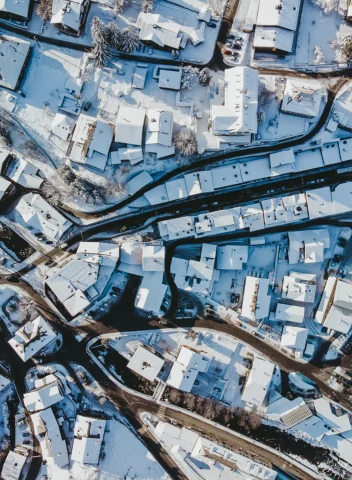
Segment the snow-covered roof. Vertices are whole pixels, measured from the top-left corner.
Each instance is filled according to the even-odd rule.
[[[1,479],[6,480],[19,480],[24,465],[26,461],[26,457],[20,454],[10,450],[3,465],[1,473]]]
[[[101,448],[106,425],[106,420],[83,416],[81,415],[77,415],[74,430],[74,438],[71,456],[71,460],[73,460],[85,464],[90,464],[97,465],[99,462]]]
[[[325,328],[346,334],[348,334],[351,328],[352,324],[352,318],[351,311],[344,308],[341,308],[335,305],[332,305],[329,311],[323,324]]]
[[[327,280],[324,289],[315,317],[315,321],[319,323],[323,323],[324,320],[326,315],[327,309],[330,305],[330,300],[334,292],[337,279],[336,277],[330,276]]]
[[[316,412],[317,416],[319,417],[333,429],[334,429],[335,433],[341,433],[349,431],[352,429],[351,423],[349,419],[349,415],[346,413],[342,414],[340,407],[337,406],[322,397],[314,400],[314,405]]]
[[[241,207],[241,215],[239,219],[239,227],[244,229],[248,227],[251,232],[264,229],[264,219],[262,207],[259,203],[255,203],[257,204],[253,204]]]
[[[332,303],[338,307],[339,307],[352,311],[352,284],[341,280],[338,280],[336,286],[334,297],[334,302]]]
[[[329,187],[322,187],[317,189],[311,190],[306,192],[306,196],[308,205],[309,217],[310,219],[314,219],[330,215],[333,215],[333,207],[331,191]]]
[[[186,184],[184,177],[182,177],[177,179],[169,181],[165,184],[168,197],[169,201],[177,200],[188,197],[188,192]]]
[[[154,43],[160,47],[168,47],[174,49],[179,49],[182,38],[182,34],[180,32],[181,26],[175,22],[170,20],[159,14],[147,13],[141,12],[137,19],[137,28],[140,30],[139,35],[140,40]]]
[[[173,365],[166,383],[173,387],[186,392],[190,392],[199,372],[206,372],[209,366],[210,359],[204,356],[195,350],[188,347],[182,346],[176,361]]]
[[[169,200],[168,195],[166,190],[166,186],[163,184],[155,187],[150,190],[144,194],[144,195],[148,201],[151,205],[156,205],[162,203],[168,202]]]
[[[287,80],[281,107],[281,111],[286,113],[309,117],[312,118],[316,117],[319,113],[321,103],[323,94],[323,86],[319,81],[311,80],[304,80],[295,78],[293,79],[287,79]]]
[[[348,182],[337,185],[332,192],[333,208],[333,214],[337,215],[345,213],[352,211],[352,182]]]
[[[159,76],[158,87],[164,89],[175,90],[177,91],[181,89],[182,68],[172,68],[174,69],[166,68],[161,67],[159,71]]]
[[[264,27],[256,27],[253,42],[253,47],[259,49],[272,49],[273,51],[278,50],[284,52],[291,53],[293,49],[293,44],[295,35],[294,31],[290,31],[279,27]]]
[[[27,361],[35,355],[42,349],[54,340],[57,336],[56,332],[46,320],[42,316],[38,316],[33,320],[29,321],[17,331],[13,337],[8,341],[11,346],[24,362]]]
[[[284,326],[281,338],[281,346],[283,346],[295,350],[304,351],[306,345],[308,334],[308,329],[304,328],[289,326]]]
[[[281,224],[286,223],[286,218],[284,205],[282,197],[273,198],[261,201],[264,217],[265,225],[269,227],[269,226],[273,226]]]
[[[186,346],[182,346],[179,353],[177,358],[177,362],[186,367],[198,370],[198,371],[203,373],[207,371],[210,362],[208,358],[204,356],[196,350]]]
[[[2,392],[11,382],[11,380],[10,380],[4,376],[0,374],[0,392]]]
[[[304,307],[300,306],[285,304],[281,303],[277,303],[277,306],[275,316],[275,320],[282,321],[297,323],[302,323],[304,319],[305,311]]]
[[[256,23],[256,25],[263,26],[274,26],[283,28],[288,30],[295,31],[296,29],[302,0],[283,0],[279,3],[278,0],[260,0]]]
[[[258,72],[250,67],[234,67],[229,69],[225,70],[225,100],[224,105],[213,105],[211,110],[212,122],[212,130],[214,135],[232,135],[244,133],[251,133],[255,134],[257,130],[258,85]]]
[[[293,149],[290,149],[281,151],[273,153],[272,152],[269,156],[270,162],[270,167],[273,168],[284,165],[289,164],[295,163],[295,158],[294,154]]]
[[[53,0],[52,9],[52,16],[50,22],[52,24],[65,25],[63,26],[68,27],[75,32],[79,32],[81,26],[82,14],[82,4],[84,4],[86,0]]]
[[[275,365],[269,361],[255,356],[249,375],[245,384],[241,398],[242,401],[259,407],[263,405],[265,401],[271,385],[274,371]]]
[[[154,272],[158,271],[162,273],[165,269],[165,247],[159,244],[155,243],[153,244],[143,244],[142,248],[143,252],[142,261],[142,265],[143,271]]]
[[[37,167],[23,159],[16,158],[12,167],[6,175],[13,181],[27,188],[35,189],[39,189],[43,182],[43,178],[38,175],[39,171]]]
[[[119,246],[113,243],[97,242],[80,242],[78,248],[76,255],[78,259],[82,260],[89,263],[95,263],[101,265],[112,267],[114,268],[119,258],[120,250]]]
[[[11,186],[11,182],[10,182],[6,179],[4,177],[0,177],[0,199],[2,198],[7,191],[10,186]]]
[[[143,252],[141,242],[130,240],[123,243],[120,248],[120,259],[121,263],[125,263],[133,265],[142,265],[142,258]]]
[[[116,122],[115,137],[115,141],[118,142],[131,145],[136,145],[141,146],[142,144],[143,130],[145,118],[145,111],[142,107],[138,109],[133,107],[127,106],[120,106],[117,116]]]
[[[319,417],[313,415],[308,418],[291,427],[293,431],[297,432],[301,435],[305,435],[314,439],[320,441],[325,434],[329,432],[329,428],[325,424]]]
[[[56,466],[61,468],[69,463],[67,449],[67,445],[61,434],[56,418],[51,408],[48,408],[40,412],[32,414],[31,417],[35,435],[40,438],[47,447],[48,454],[51,460]]]
[[[284,276],[283,282],[282,293],[282,297],[301,302],[314,303],[316,291],[316,275],[298,272],[290,272],[290,276]]]
[[[13,90],[17,89],[21,74],[29,53],[31,46],[29,42],[22,41],[12,41],[4,39],[0,39],[0,85]],[[15,4],[17,2],[12,1],[11,4]]]
[[[29,9],[31,1],[29,0],[0,0],[0,12],[6,13],[12,15],[18,16],[27,19],[29,15]]]
[[[299,194],[296,194],[282,197],[283,203],[286,213],[286,219],[287,223],[291,223],[302,219],[306,219],[309,217],[308,212],[306,196],[303,192]]]
[[[158,315],[165,295],[167,290],[167,286],[163,282],[163,272],[145,272],[141,283],[137,292],[135,304],[136,307],[148,312],[152,312]]]
[[[173,113],[170,111],[166,111],[154,109],[150,109],[147,113],[147,118],[146,133],[145,142],[147,145],[152,144],[158,144],[166,146],[170,148],[172,144],[173,124]]]
[[[146,171],[142,171],[142,172],[133,177],[133,178],[126,183],[126,188],[129,194],[132,195],[140,190],[147,185],[153,181],[153,179],[151,175]]]
[[[309,230],[289,232],[288,234],[289,240],[289,248],[288,255],[290,264],[295,264],[302,261],[305,263],[315,263],[324,261],[324,249],[330,248],[330,237],[328,229],[319,229],[317,230]]]
[[[158,224],[161,236],[168,236],[170,240],[172,240],[189,237],[194,235],[194,222],[193,217],[187,216],[185,217],[181,217],[167,220],[159,222]]]
[[[153,382],[158,375],[165,362],[158,356],[151,352],[151,351],[140,345],[139,345],[130,361],[127,366],[129,368],[136,373],[142,376],[148,380]]]
[[[352,443],[348,440],[344,438],[340,435],[325,435],[322,440],[323,443],[336,452],[338,456],[351,465],[352,464],[351,449]]]
[[[188,260],[176,257],[173,257],[171,262],[170,271],[173,274],[186,276],[187,274],[188,264]]]
[[[268,317],[269,313],[271,296],[268,294],[269,280],[265,279],[247,276],[245,282],[242,305],[241,316],[245,317],[251,320],[261,320]]]
[[[311,411],[305,402],[302,397],[298,397],[292,400],[287,399],[276,392],[273,393],[277,394],[272,402],[271,400],[271,395],[269,399],[270,403],[265,411],[265,416],[270,420],[282,420],[286,428],[290,428],[298,423],[299,423],[312,416],[312,412]]]
[[[248,259],[248,246],[240,245],[228,245],[224,246],[219,246],[217,249],[216,264],[216,268],[220,270],[242,270],[244,262],[247,263]]]
[[[338,144],[339,148],[340,156],[342,162],[351,160],[352,158],[352,138],[345,138],[340,140]]]
[[[209,193],[214,191],[214,189],[211,172],[209,171],[200,171],[191,173],[184,175],[187,190],[190,196],[199,194],[204,193]]]
[[[159,421],[156,427],[154,432],[161,442],[166,444],[170,446],[178,445],[188,452],[191,452],[195,445],[195,444],[199,437],[197,433],[184,427],[180,428],[173,425],[169,423]]]
[[[53,381],[47,384],[40,388],[31,391],[24,394],[23,398],[24,404],[28,411],[34,412],[46,409],[59,402],[64,399],[64,391],[61,383],[59,379],[54,376]]]
[[[222,188],[242,183],[242,177],[239,166],[236,164],[229,166],[211,169],[211,173],[213,182],[214,189]]]
[[[71,136],[75,126],[75,120],[65,115],[57,112],[53,120],[51,128],[51,132],[61,139],[65,141],[69,140]]]
[[[112,160],[112,164],[119,164],[123,161],[121,160],[129,160],[132,166],[137,164],[143,161],[144,157],[142,148],[138,147],[127,147],[125,148],[120,148],[115,152],[111,152],[110,156]],[[118,156],[118,161],[117,159]]]

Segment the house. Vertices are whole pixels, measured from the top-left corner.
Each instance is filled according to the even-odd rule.
[[[259,5],[256,22],[256,26],[267,27],[275,27],[291,31],[295,31],[297,28],[302,0],[282,0],[278,5],[277,0],[260,0]]]
[[[14,182],[26,188],[36,190],[40,188],[44,180],[41,175],[40,177],[41,172],[37,167],[23,159],[15,158],[14,162],[9,166],[6,176],[10,178]]]
[[[183,71],[181,67],[165,67],[157,66],[156,69],[159,73],[153,77],[158,79],[158,87],[162,89],[169,90],[178,91],[181,89],[182,71]]]
[[[293,52],[294,48],[294,44],[295,32],[290,30],[284,29],[279,27],[275,27],[257,26],[255,30],[253,42],[253,46],[256,52],[265,53],[273,53],[279,55],[284,55]]]
[[[249,374],[245,383],[241,398],[241,400],[245,402],[252,407],[261,407],[267,403],[268,396],[272,383],[275,367],[275,365],[269,361],[259,357],[255,357]]]
[[[132,166],[138,164],[144,160],[143,152],[142,148],[138,147],[128,147],[126,148],[120,148],[117,150],[110,153],[111,164],[114,165],[120,164],[124,161],[129,161]]]
[[[212,133],[215,135],[225,135],[229,136],[234,135],[253,134],[257,134],[257,118],[258,96],[258,71],[249,67],[236,67],[225,70],[225,81],[224,104],[220,105],[212,104],[211,111]]]
[[[185,178],[181,177],[174,180],[169,181],[165,183],[166,190],[169,202],[170,201],[172,201],[181,199],[186,198],[189,196],[186,183]]]
[[[305,308],[302,306],[292,305],[280,303],[277,303],[275,315],[275,321],[281,321],[295,323],[303,323],[304,318],[305,314]]]
[[[4,87],[11,90],[18,90],[20,86],[29,58],[31,47],[30,43],[28,42],[17,39],[12,40],[8,40],[3,37],[0,40],[0,86]],[[12,4],[17,3],[13,1]]]
[[[306,192],[306,196],[309,215],[310,220],[327,216],[334,214],[332,196],[331,191],[329,187],[322,187],[317,189],[311,190]]]
[[[348,413],[343,413],[340,407],[332,403],[323,397],[322,397],[314,400],[314,406],[317,416],[322,419],[324,423],[328,425],[332,429],[332,433],[337,434],[341,434],[345,432],[351,432],[352,426],[349,417]]]
[[[141,283],[137,292],[135,304],[135,307],[158,316],[160,313],[160,309],[167,291],[167,286],[163,282],[163,272],[159,271],[147,271],[144,275]]]
[[[6,390],[8,386],[12,384],[11,380],[10,380],[4,376],[0,374],[0,393],[1,393],[5,390]]]
[[[51,128],[51,132],[62,140],[67,141],[71,139],[72,134],[75,127],[75,120],[65,115],[57,112],[53,120]]]
[[[158,225],[161,237],[166,237],[171,240],[182,238],[191,237],[194,235],[194,222],[193,217],[187,216],[158,222]]]
[[[112,244],[101,242],[81,242],[78,249],[76,257],[56,272],[45,281],[50,293],[54,295],[56,300],[63,306],[71,317],[74,317],[91,304],[91,302],[101,295],[115,268],[119,257],[119,248],[116,244]]]
[[[248,259],[248,246],[244,245],[228,245],[226,246],[218,246],[217,250],[216,261],[216,268],[219,270],[243,270],[243,264],[247,263]]]
[[[153,181],[153,177],[146,171],[142,171],[142,172],[136,175],[130,180],[126,183],[126,188],[129,195],[133,195],[139,191],[144,187]]]
[[[139,345],[136,350],[128,364],[127,367],[139,375],[147,379],[148,381],[153,382],[157,377],[164,364],[164,360],[143,346]]]
[[[242,305],[241,316],[253,321],[261,320],[269,316],[270,305],[271,297],[268,293],[269,283],[268,279],[259,278],[247,276],[245,282]]]
[[[294,231],[288,233],[289,243],[289,247],[288,254],[289,264],[294,264],[302,262],[307,263],[318,263],[324,261],[324,250],[330,248],[330,237],[328,228],[315,230]]]
[[[327,281],[322,296],[321,300],[316,313],[315,320],[323,325],[324,328],[345,334],[348,334],[352,325],[352,300],[352,284],[343,281],[331,276]]]
[[[290,272],[289,276],[284,276],[282,291],[282,297],[300,302],[314,303],[316,291],[316,275],[307,273],[295,272]]]
[[[64,399],[65,395],[65,391],[63,386],[61,382],[55,375],[51,374],[43,378],[39,384],[39,387],[24,394],[23,399],[25,407],[28,411],[33,412],[44,410],[59,402]]]
[[[105,169],[111,144],[113,139],[113,127],[105,122],[84,114],[80,114],[74,130],[69,149],[69,157],[72,161],[92,167],[102,171],[106,170]]]
[[[34,432],[40,444],[42,451],[46,453],[42,456],[47,459],[48,464],[61,468],[69,464],[69,461],[66,442],[62,437],[59,425],[51,408],[48,408],[39,412],[32,414],[31,417]]]
[[[172,367],[166,383],[172,387],[185,392],[190,392],[199,372],[205,373],[209,367],[211,359],[207,358],[197,351],[189,347],[182,346],[177,358]]]
[[[7,455],[6,459],[1,471],[1,480],[18,480],[20,479],[23,468],[26,461],[26,456],[20,454],[14,451],[10,450]]]
[[[239,220],[239,228],[244,229],[249,228],[250,232],[265,229],[264,223],[264,219],[262,206],[258,203],[241,207],[241,214]]]
[[[306,346],[308,334],[308,329],[304,328],[297,327],[291,326],[287,326],[285,325],[282,333],[280,345],[294,351],[294,354],[299,357],[302,357]]]
[[[319,114],[322,101],[325,90],[321,83],[319,81],[311,80],[303,80],[295,78],[287,79],[283,98],[281,106],[281,111],[285,113],[310,118],[316,118]]]
[[[26,324],[16,331],[15,335],[9,340],[9,344],[23,361],[27,361],[40,352],[43,348],[47,346],[57,338],[57,333],[51,326],[41,315],[32,320],[27,322]]]
[[[71,460],[84,464],[99,465],[100,454],[106,426],[106,420],[83,416],[81,415],[77,415],[74,430],[74,438],[71,456]]]
[[[22,197],[15,208],[16,213],[20,218],[26,227],[31,229],[31,234],[40,233],[45,237],[53,241],[58,242],[73,228],[73,224],[62,215],[38,194],[30,193]]]
[[[139,276],[143,276],[144,274],[142,267],[142,260],[143,252],[142,247],[140,242],[131,240],[123,243],[120,248],[120,262],[118,268],[121,271]]]
[[[3,18],[7,20],[13,20],[16,22],[25,22],[29,19],[31,15],[32,5],[32,0],[0,0],[0,18]]]
[[[0,200],[5,199],[7,199],[6,198],[12,189],[12,185],[10,181],[3,177],[0,177]]]
[[[173,143],[172,145],[173,129],[173,113],[169,111],[165,111],[153,109],[147,111],[147,119],[145,141],[145,151],[151,153],[156,153],[158,159],[167,157],[172,155],[176,152]]]
[[[291,428],[301,422],[311,417],[312,413],[308,406],[305,402],[302,397],[298,397],[292,400],[282,396],[278,392],[274,391],[270,394],[269,403],[265,410],[265,418],[272,421],[277,421],[283,424],[284,427]]]
[[[181,45],[183,38],[183,34],[181,31],[182,26],[175,22],[170,20],[159,14],[147,13],[141,12],[137,19],[137,27],[139,30],[139,37],[142,42],[155,48],[169,51],[174,50],[178,50],[186,45]]]
[[[118,112],[116,121],[115,136],[115,141],[125,144],[131,145],[135,145],[142,146],[143,131],[145,119],[145,109],[137,109],[132,107],[126,106],[120,106]]]
[[[142,245],[142,268],[144,272],[164,272],[165,268],[165,247],[158,243],[146,243]]]
[[[53,0],[52,7],[52,14],[50,23],[67,35],[80,36],[84,28],[86,19],[90,5],[90,0]]]
[[[189,173],[184,175],[184,178],[189,196],[196,195],[203,193],[210,193],[214,191],[214,188],[212,178],[211,171],[200,171],[196,172]]]

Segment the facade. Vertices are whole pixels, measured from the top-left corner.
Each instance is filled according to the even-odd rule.
[[[53,0],[51,23],[66,34],[76,36],[80,36],[84,28],[86,19],[90,5],[90,0]]]

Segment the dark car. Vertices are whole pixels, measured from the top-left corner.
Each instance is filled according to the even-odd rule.
[[[11,282],[15,283],[19,283],[19,278],[14,275],[9,275],[7,278],[8,281]]]
[[[236,49],[237,50],[241,50],[242,46],[240,44],[236,43],[234,43],[232,48]]]
[[[211,28],[216,28],[217,25],[214,23],[210,23],[207,25]]]
[[[92,104],[90,103],[92,102],[88,102],[84,105],[83,109],[84,111],[88,111],[90,108]]]
[[[236,295],[233,291],[231,294],[231,303],[235,303],[236,299]]]

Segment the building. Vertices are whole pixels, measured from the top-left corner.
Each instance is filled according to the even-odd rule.
[[[162,244],[158,243],[154,243],[150,244],[147,243],[142,245],[142,268],[144,272],[165,272],[165,248]]]
[[[59,425],[51,408],[46,409],[31,415],[34,432],[40,444],[42,450],[43,456],[47,461],[49,465],[54,465],[57,467],[61,468],[69,464],[69,461],[66,443],[62,436]]]
[[[245,282],[242,305],[241,316],[253,321],[258,321],[268,317],[269,315],[271,297],[268,293],[269,284],[269,280],[265,279],[247,276]]]
[[[243,270],[243,264],[246,264],[248,260],[248,246],[244,245],[229,245],[225,246],[217,246],[216,265],[217,270]]]
[[[317,189],[311,190],[306,192],[306,196],[309,215],[309,218],[312,220],[318,218],[320,218],[334,214],[332,196],[331,191],[329,187],[322,187]]]
[[[75,127],[75,121],[71,118],[66,115],[60,113],[56,113],[51,128],[51,132],[62,140],[67,141],[71,139],[72,134]]]
[[[301,0],[282,0],[278,5],[277,0],[260,0],[259,5],[256,22],[256,26],[269,27],[275,27],[284,29],[290,31],[296,31],[300,13]]]
[[[155,48],[169,51],[174,50],[178,50],[185,47],[185,43],[183,43],[184,37],[183,33],[181,32],[182,26],[179,24],[166,18],[162,15],[158,14],[148,13],[141,12],[137,19],[137,27],[139,30],[139,37],[142,42]]]
[[[211,109],[212,133],[215,135],[225,135],[229,136],[234,135],[253,134],[257,134],[257,118],[258,96],[258,72],[250,67],[236,67],[225,70],[225,80],[224,105],[218,105],[212,104]]]
[[[173,134],[173,112],[169,111],[156,110],[150,109],[147,113],[147,119],[145,141],[145,152],[156,153],[158,159],[164,158],[172,155],[176,152],[172,142]]]
[[[275,321],[281,321],[295,323],[303,323],[304,318],[305,314],[305,309],[303,306],[299,306],[280,303],[277,304],[275,315]]]
[[[141,146],[142,144],[144,123],[145,121],[145,110],[141,108],[142,109],[138,109],[128,106],[120,106],[118,112],[116,122],[115,137],[115,141],[125,144],[132,145],[136,145]]]
[[[214,191],[214,188],[212,178],[211,171],[201,171],[189,173],[184,175],[184,179],[189,196],[202,194],[203,193],[210,193]]]
[[[330,237],[328,228],[315,230],[294,231],[288,233],[289,243],[289,247],[288,254],[289,264],[296,264],[301,262],[308,263],[318,263],[324,261],[324,250],[330,248]]]
[[[295,78],[293,79],[287,79],[281,107],[281,111],[285,113],[310,118],[316,118],[319,114],[324,92],[324,88],[319,81],[311,80],[303,80]]]
[[[8,342],[15,351],[24,362],[27,361],[37,354],[57,338],[57,333],[51,326],[41,315],[32,320],[27,322],[24,326],[17,330],[14,336]]]
[[[0,200],[4,199],[4,201],[12,189],[12,185],[10,181],[3,177],[0,177]]]
[[[183,71],[182,67],[176,67],[156,66],[158,73],[154,78],[158,79],[158,87],[165,90],[169,90],[178,91],[181,89],[182,71]]]
[[[24,404],[27,410],[31,412],[35,412],[39,411],[44,410],[59,402],[63,400],[65,396],[65,391],[61,382],[55,375],[51,374],[36,382],[36,389],[24,394],[23,398]]]
[[[143,346],[139,345],[136,350],[133,356],[129,362],[127,367],[139,375],[147,379],[148,381],[153,382],[157,377],[164,364],[164,360]]]
[[[307,273],[295,272],[290,272],[290,276],[284,276],[282,291],[282,298],[285,298],[299,302],[314,303],[316,291],[316,275]]]
[[[80,36],[84,28],[86,19],[90,5],[90,0],[53,0],[52,7],[52,14],[50,22],[52,24],[57,28],[66,34],[76,36]]]
[[[40,171],[37,167],[23,159],[16,158],[13,163],[9,166],[8,171],[6,176],[10,178],[13,182],[17,183],[22,186],[29,189],[39,189],[45,179],[40,176]]]
[[[120,248],[120,260],[118,270],[140,276],[143,276],[144,274],[142,267],[142,260],[143,252],[141,242],[130,240],[123,243]]]
[[[0,374],[0,393],[1,393],[5,390],[6,390],[9,385],[13,382],[4,376]]]
[[[1,472],[1,480],[20,480],[22,470],[26,461],[26,457],[25,456],[10,450],[3,465]]]
[[[252,407],[261,407],[266,404],[272,383],[275,367],[275,365],[269,361],[255,356],[250,372],[248,376],[242,393],[241,400],[245,402]]]
[[[73,133],[72,140],[69,147],[68,153],[71,160],[77,163],[83,164],[103,171],[105,169],[111,144],[112,143],[114,130],[112,126],[105,122],[84,114],[80,114]]]
[[[81,242],[78,249],[76,258],[70,261],[46,280],[46,285],[50,289],[50,293],[55,295],[56,300],[62,305],[70,316],[74,317],[87,307],[101,295],[115,268],[119,257],[119,247],[115,244],[100,242]]]
[[[0,0],[0,18],[3,18],[7,20],[13,20],[17,22],[24,22],[30,19],[32,8],[32,0]]]
[[[144,187],[153,181],[153,179],[151,175],[146,171],[142,171],[142,172],[136,175],[130,180],[125,184],[126,188],[129,195],[133,195],[139,191]]]
[[[322,419],[324,423],[328,425],[332,429],[331,433],[340,434],[346,432],[351,431],[352,427],[349,417],[348,413],[343,413],[340,407],[332,403],[324,398],[322,397],[314,400],[314,406],[317,416]]]
[[[80,463],[86,464],[99,465],[100,454],[106,425],[106,420],[83,416],[81,415],[77,415],[74,430],[74,438],[71,456],[71,459]]]
[[[158,316],[167,290],[167,286],[163,283],[163,279],[164,273],[160,271],[149,271],[145,272],[141,283],[137,292],[135,304],[136,308],[138,308],[145,311]]]
[[[345,282],[334,277],[330,276],[327,281],[316,313],[315,320],[329,330],[337,331],[344,334],[348,334],[352,325],[352,300],[352,284]]]
[[[291,400],[282,396],[278,392],[274,391],[270,394],[269,403],[265,411],[265,418],[269,420],[279,422],[286,428],[291,428],[301,422],[311,417],[312,413],[310,409],[301,396]]]
[[[304,328],[297,327],[291,326],[285,326],[282,333],[280,345],[294,351],[294,354],[299,357],[302,357],[306,346],[308,335],[308,329]]]
[[[209,367],[211,359],[204,356],[199,352],[189,347],[182,346],[177,358],[172,367],[166,383],[172,387],[185,392],[190,392],[199,372],[205,373]]]
[[[253,42],[253,46],[256,52],[267,53],[274,53],[278,55],[284,55],[293,52],[294,48],[294,44],[295,32],[283,28],[277,27],[262,27],[256,26],[255,31]]]
[[[158,222],[158,225],[161,237],[166,237],[171,240],[181,239],[179,238],[193,237],[195,233],[194,230],[194,221],[193,217],[187,216]]]
[[[0,41],[0,86],[13,90],[18,90],[20,86],[29,58],[31,47],[30,43],[19,39],[13,40],[8,40],[3,37]],[[16,1],[12,1],[11,4],[15,5]]]

